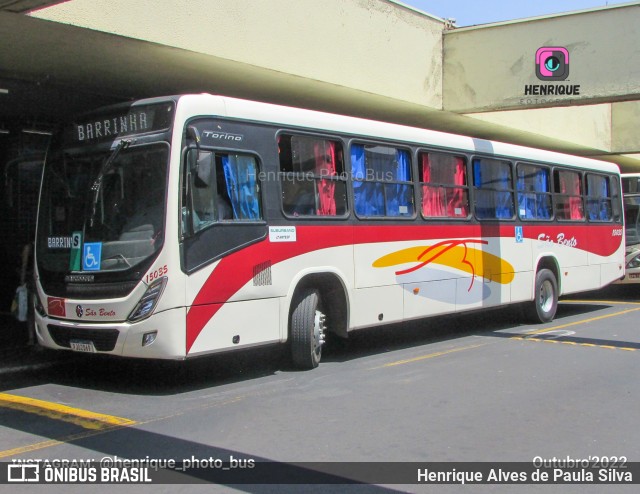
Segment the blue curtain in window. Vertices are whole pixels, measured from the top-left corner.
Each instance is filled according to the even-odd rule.
[[[409,215],[413,214],[411,195],[412,190],[410,186],[399,184],[388,184],[386,188],[387,201],[386,206],[386,216],[396,216]],[[404,150],[396,150],[396,156],[395,175],[394,179],[398,181],[410,181],[410,166],[409,153]]]
[[[505,191],[496,192],[496,218],[505,219],[512,218],[513,214],[513,209],[511,193]],[[510,187],[509,181],[510,177],[508,166],[499,166],[497,175],[498,181],[498,189],[509,189]]]
[[[257,182],[255,162],[252,157],[231,155],[222,157],[222,162],[226,185],[227,190],[231,203],[234,219],[248,219],[252,220],[260,218],[259,202],[257,195]]]
[[[610,219],[609,202],[609,192],[608,181],[603,177],[588,175],[587,178],[587,188],[588,192],[587,201],[587,212],[589,220],[602,221],[606,221]]]
[[[550,192],[549,181],[549,175],[547,169],[541,169],[537,171],[535,179],[535,189],[538,193],[536,196],[536,211],[538,219],[549,219],[551,214],[551,205],[549,201],[549,196],[543,193]]]
[[[388,154],[380,152],[373,147],[365,148],[365,166],[366,174],[365,179],[369,180],[363,184],[366,199],[365,216],[383,216],[386,214],[385,207],[385,193],[382,181],[387,180],[389,171],[392,170],[391,165],[393,161]]]
[[[365,149],[363,145],[352,145],[351,152],[351,160],[353,179],[355,209],[357,214],[361,216],[375,216],[384,215],[384,197],[382,188],[382,184],[375,182],[367,182],[363,181],[367,178],[367,171],[365,161]]]
[[[483,179],[482,168],[480,160],[474,158],[473,163],[473,178],[476,189],[475,200],[475,208],[477,216],[482,219],[494,217],[494,210],[490,195],[487,191],[480,190],[483,186]]]
[[[476,188],[476,213],[479,218],[488,219],[494,218],[501,219],[508,219],[513,217],[513,209],[514,207],[512,193],[507,190],[511,188],[510,183],[510,167],[494,162],[488,161],[484,164],[484,170],[482,161],[476,158],[473,162],[474,183]]]
[[[518,176],[517,184],[519,216],[525,219],[531,219],[535,217],[535,194],[527,193],[526,180],[526,176],[524,173]]]
[[[518,197],[519,215],[526,219],[546,219],[550,218],[551,210],[551,206],[547,192],[549,192],[549,175],[547,169],[537,169],[534,173],[528,175],[524,174],[519,176],[517,183]]]
[[[410,181],[410,166],[409,155],[408,151],[404,150],[397,150],[396,153],[397,169],[396,176],[396,180],[401,181]]]
[[[610,197],[608,182],[605,178],[600,178],[599,190],[597,191],[598,195],[599,209],[599,213],[598,218],[601,220],[606,221],[610,219],[610,213],[608,205],[609,201],[606,199]]]
[[[366,197],[364,185],[362,181],[366,177],[364,146],[360,145],[352,145],[351,152],[351,158],[353,181],[354,194],[355,210],[358,215],[366,215]]]

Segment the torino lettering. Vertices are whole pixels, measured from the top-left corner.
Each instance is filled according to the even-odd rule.
[[[239,134],[235,134],[224,132],[218,132],[214,131],[204,130],[202,133],[203,137],[213,139],[223,140],[242,141],[244,136]]]
[[[103,138],[131,132],[142,132],[150,128],[146,112],[139,112],[103,120],[85,123],[77,126],[77,135],[78,141],[82,141]]]

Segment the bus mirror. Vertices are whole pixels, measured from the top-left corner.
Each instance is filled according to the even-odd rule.
[[[190,138],[195,142],[197,148],[199,149],[200,147],[200,136],[199,132],[195,126],[188,126],[187,129],[187,133]]]

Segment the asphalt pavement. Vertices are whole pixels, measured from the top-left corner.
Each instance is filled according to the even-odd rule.
[[[0,315],[0,376],[16,372],[23,372],[30,369],[37,370],[58,360],[64,356],[67,352],[55,352],[49,351],[37,345],[30,345],[28,339],[28,335],[26,323],[19,322],[10,314],[4,313]]]
[[[11,313],[5,312],[0,312],[0,376],[16,372],[35,371],[61,360],[69,360],[70,352],[49,350],[29,342],[27,327],[26,323],[17,321]],[[600,291],[576,295],[580,298],[605,298],[610,297],[620,300],[638,300],[640,293],[640,286],[632,285],[613,285]]]

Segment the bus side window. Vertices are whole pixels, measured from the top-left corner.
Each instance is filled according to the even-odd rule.
[[[419,175],[422,191],[422,214],[424,218],[435,217],[467,218],[469,211],[469,205],[465,158],[460,156],[437,152],[419,153]]]
[[[473,176],[475,191],[475,211],[478,219],[512,219],[514,215],[514,200],[511,165],[509,162],[490,158],[474,158],[473,163]]]
[[[546,220],[551,219],[553,212],[551,196],[550,179],[549,168],[540,166],[521,163],[517,164],[517,179],[516,184],[518,208],[518,212],[521,219],[532,220]]]
[[[345,182],[342,144],[338,141],[315,136],[283,135],[278,136],[278,146],[282,195],[282,209],[286,216],[303,216],[322,217],[341,216],[346,213],[346,186]]]
[[[612,209],[613,221],[618,222],[622,220],[622,198],[620,192],[620,188],[618,179],[614,176],[609,177],[611,188]]]
[[[604,176],[592,174],[586,174],[587,194],[586,200],[588,217],[590,221],[609,221],[612,219],[611,190],[609,183],[609,178]]]
[[[257,220],[261,218],[258,177],[258,168],[256,159],[251,155],[190,150],[187,155],[186,175],[184,179],[182,221],[182,232],[186,235],[198,232],[218,222],[250,220]]]
[[[414,213],[413,192],[413,184],[411,174],[411,158],[408,150],[381,145],[353,144],[351,148],[351,162],[354,196],[354,204],[356,215],[360,217],[397,217],[412,218]]]
[[[556,215],[559,220],[584,220],[585,218],[582,194],[582,185],[581,176],[578,172],[556,169],[554,172],[554,187],[556,207]]]
[[[216,158],[217,192],[217,208],[219,220],[229,219],[238,220],[261,220],[261,211],[259,194],[258,167],[256,159],[250,155],[230,153],[220,153]]]
[[[213,223],[214,219],[215,203],[214,198],[216,193],[213,160],[213,153],[206,151],[201,151],[197,153],[197,159],[189,164],[193,167],[190,174],[191,180],[191,214],[194,233],[200,231]]]

